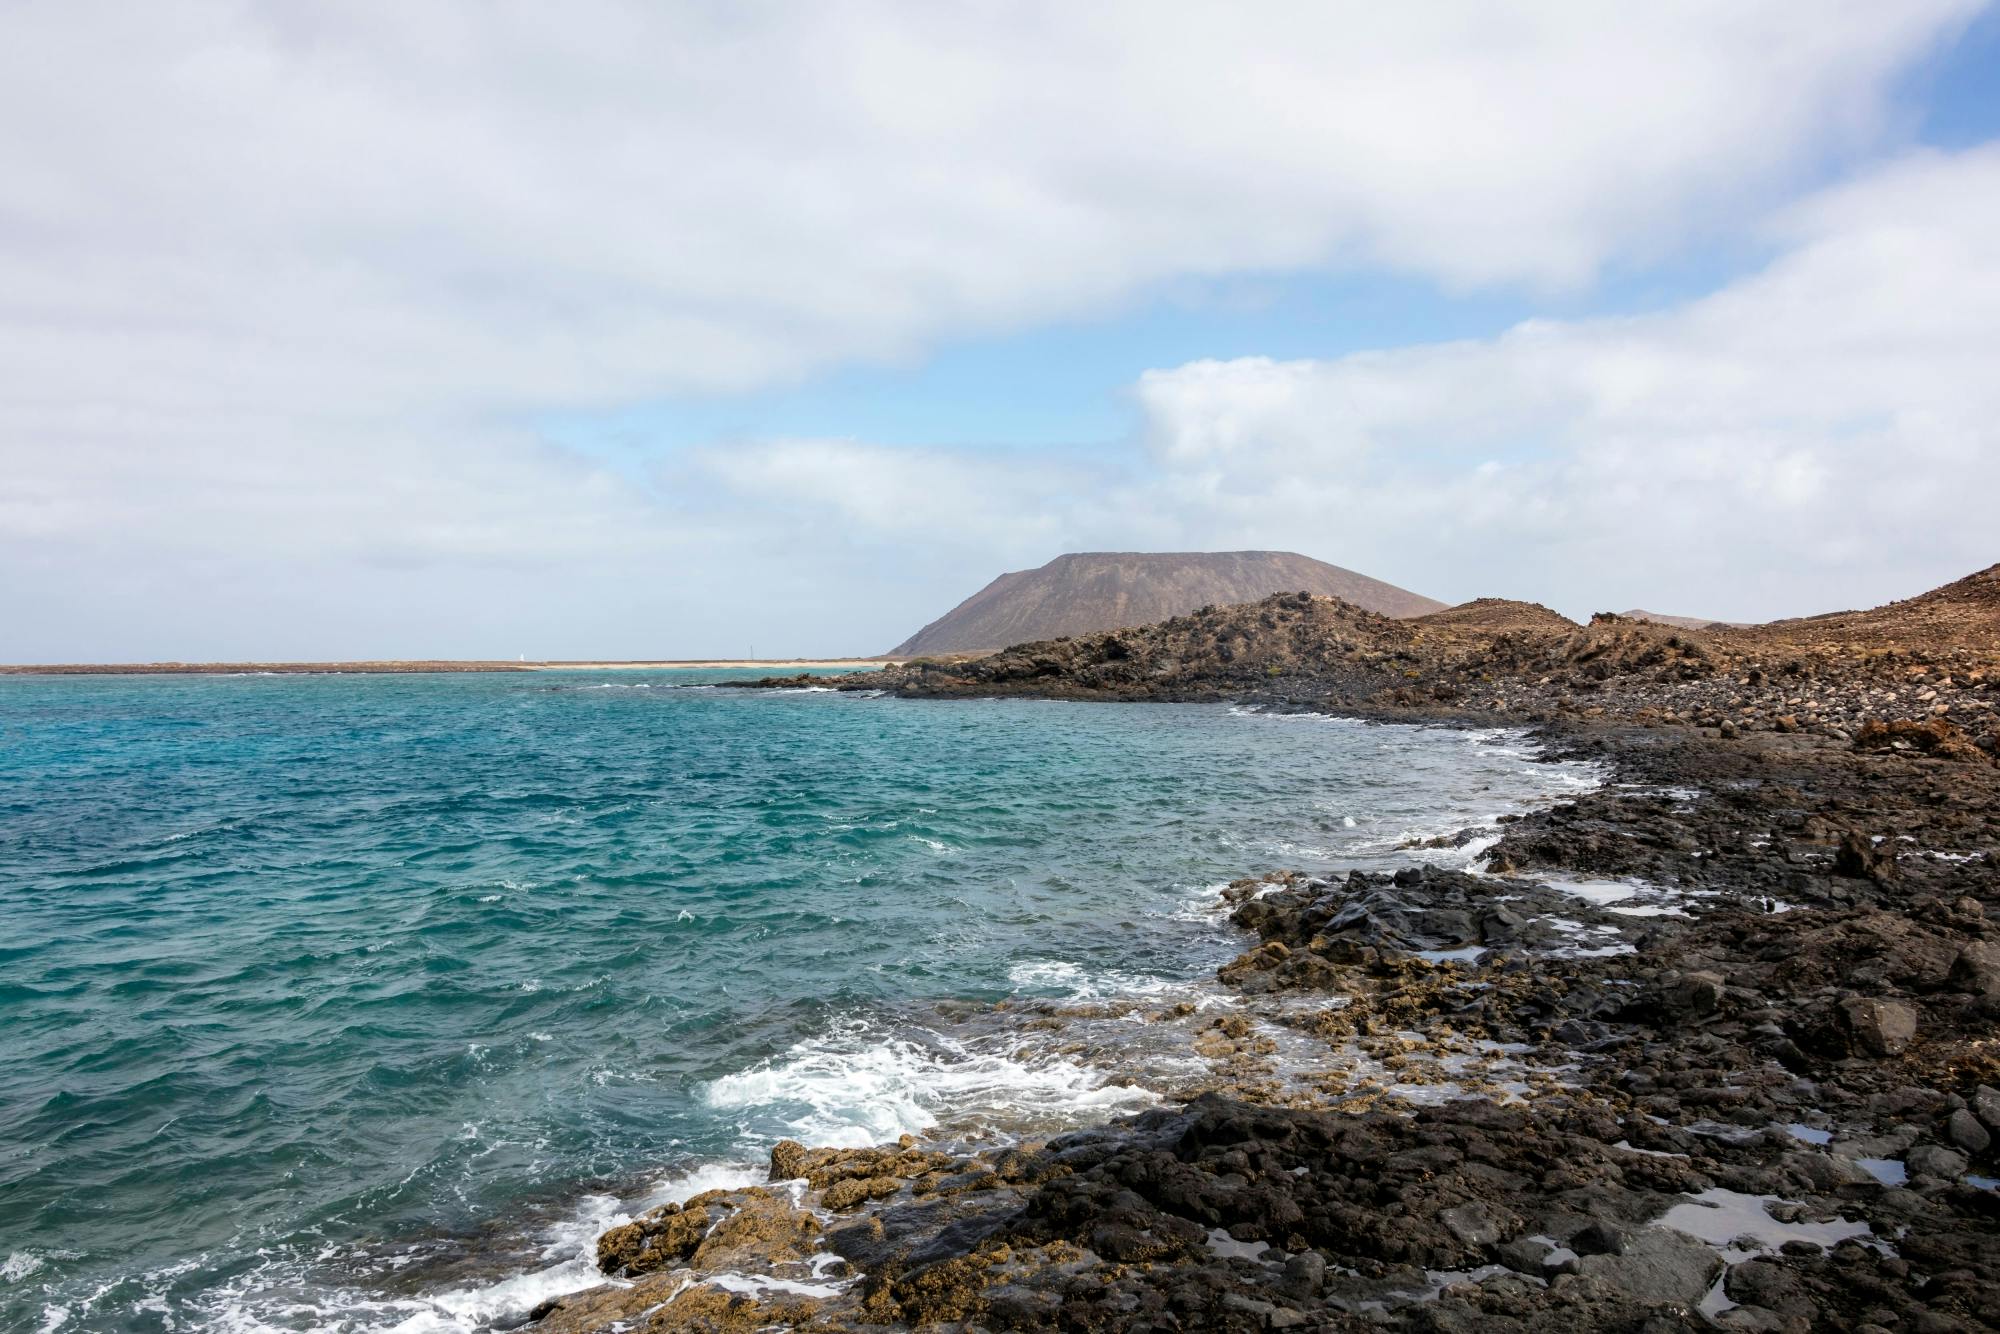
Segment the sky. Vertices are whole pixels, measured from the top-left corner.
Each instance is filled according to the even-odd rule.
[[[1443,600],[1519,597],[1577,616],[1632,607],[1745,621],[1871,605],[1924,590],[2000,560],[2000,11],[1972,0],[1450,3],[740,3],[68,3],[0,6],[0,662],[800,656],[882,652],[998,575],[1077,550],[1295,550]]]

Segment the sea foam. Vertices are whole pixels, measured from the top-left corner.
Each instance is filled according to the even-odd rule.
[[[941,1034],[886,1036],[866,1021],[850,1021],[824,1036],[802,1041],[780,1055],[710,1083],[704,1094],[709,1107],[741,1114],[753,1141],[784,1136],[827,1147],[865,1147],[948,1124],[971,1124],[983,1129],[1067,1123],[1153,1105],[1158,1097],[1143,1089],[1107,1084],[1105,1073],[1062,1058],[1018,1059],[1013,1055],[979,1050]]]

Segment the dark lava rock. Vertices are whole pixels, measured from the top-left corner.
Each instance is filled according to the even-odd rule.
[[[1577,1265],[1578,1274],[1601,1281],[1630,1296],[1646,1302],[1673,1303],[1691,1307],[1699,1304],[1723,1269],[1723,1260],[1713,1247],[1666,1228],[1645,1228],[1629,1238],[1622,1252],[1583,1257]]]
[[[1898,870],[1893,848],[1885,840],[1879,843],[1858,831],[1851,830],[1843,834],[1835,858],[1833,869],[1835,876],[1873,880],[1879,882],[1893,878]]]
[[[1953,962],[1948,978],[1949,984],[1958,991],[1986,997],[2000,997],[2000,942],[1978,940],[1967,943]]]
[[[1913,1006],[1899,1001],[1856,998],[1841,1003],[1841,1012],[1846,1025],[1857,1046],[1876,1056],[1893,1056],[1902,1052],[1915,1036],[1918,1016]]]

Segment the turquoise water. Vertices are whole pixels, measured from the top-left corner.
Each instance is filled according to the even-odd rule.
[[[1577,771],[1530,762],[1514,737],[1257,715],[1220,706],[1099,706],[1021,701],[911,702],[851,693],[688,688],[729,674],[579,672],[456,676],[0,678],[0,1328],[460,1330],[516,1315],[537,1297],[590,1281],[586,1246],[600,1226],[650,1198],[756,1160],[778,1136],[857,1144],[935,1125],[997,1135],[1092,1119],[1146,1098],[1085,1064],[978,1047],[937,1019],[939,1002],[1167,989],[1202,977],[1239,945],[1205,908],[1218,882],[1271,867],[1395,864],[1404,837],[1456,829],[1586,781]]]

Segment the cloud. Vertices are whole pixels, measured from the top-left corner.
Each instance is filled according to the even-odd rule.
[[[772,514],[817,512],[785,489],[810,459],[751,443],[652,471],[610,467],[539,442],[521,422],[686,393],[749,391],[842,364],[913,357],[936,342],[1105,312],[1178,278],[1383,266],[1455,287],[1578,288],[1609,263],[1639,262],[1761,216],[1830,162],[1851,162],[1895,137],[1894,80],[1973,12],[1971,0],[1825,4],[1806,22],[1780,1],[1662,5],[1277,6],[1258,10],[1128,4],[1019,6],[357,5],[312,9],[242,0],[132,7],[82,1],[0,13],[0,563],[33,574],[0,591],[14,657],[180,653],[473,652],[520,629],[563,624],[603,652],[639,610],[700,646],[709,627],[738,640],[726,597],[692,576],[640,587],[635,569],[665,567],[735,582],[799,564],[768,553],[808,528],[761,520],[751,481],[765,462]],[[1216,532],[1272,478],[1272,423],[1327,417],[1316,375],[1249,406],[1241,366],[1213,386],[1244,419],[1152,407],[1165,469],[1149,492],[1114,468],[1048,456],[905,455],[899,517],[844,479],[863,465],[854,446],[817,483],[855,531],[809,530],[849,546],[897,530],[991,552],[1083,530],[1162,537],[1200,532],[1190,506],[1217,505]],[[1310,428],[1289,449],[1360,459],[1390,436],[1382,407],[1344,445]],[[547,597],[596,581],[560,607],[508,601],[496,570],[537,564]],[[1800,493],[1832,482],[1802,460],[1771,483]],[[820,649],[840,619],[829,609],[797,630]],[[931,501],[964,522],[909,526]],[[1094,499],[1051,489],[1104,484]]]
[[[1525,323],[1494,339],[1362,354],[1330,361],[1210,361],[1146,373],[1138,390],[1166,492],[1209,496],[1202,523],[1305,534],[1318,524],[1354,532],[1370,553],[1398,575],[1448,596],[1500,593],[1557,600],[1576,612],[1655,599],[1716,616],[1766,616],[1824,609],[1828,595],[1886,601],[2000,559],[1990,501],[2000,474],[2000,230],[2000,147],[1956,155],[1921,153],[1785,211],[1772,231],[1788,247],[1767,269],[1703,299],[1644,317]],[[1333,536],[1315,548],[1337,558],[1343,542]]]
[[[15,7],[0,21],[8,174],[0,184],[8,341],[68,400],[87,387],[66,375],[124,347],[123,397],[183,403],[226,366],[235,396],[357,393],[383,404],[573,402],[762,383],[846,358],[897,356],[931,339],[1100,309],[1143,285],[1183,274],[1378,263],[1457,284],[1579,284],[1605,264],[1745,217],[1830,154],[1865,146],[1883,131],[1890,81],[1973,9],[1968,0],[1826,4],[1805,24],[1786,3],[1431,7],[1279,5],[1259,11],[1142,5],[723,7],[584,3],[569,7],[356,5],[314,10],[267,4]]]
[[[1491,338],[1366,352],[1337,359],[1201,361],[1145,373],[1134,389],[1144,428],[1132,457],[1086,459],[899,449],[846,440],[746,445],[708,465],[746,507],[778,497],[847,539],[895,543],[965,572],[965,592],[1002,567],[1034,564],[1063,549],[1289,547],[1453,600],[1494,594],[1547,601],[1575,615],[1635,605],[1736,619],[1801,614],[1904,597],[2000,559],[1991,499],[2000,485],[2000,249],[2000,145],[1959,154],[1915,153],[1780,212],[1768,227],[1779,253],[1766,268],[1704,298],[1636,317],[1527,322]]]

